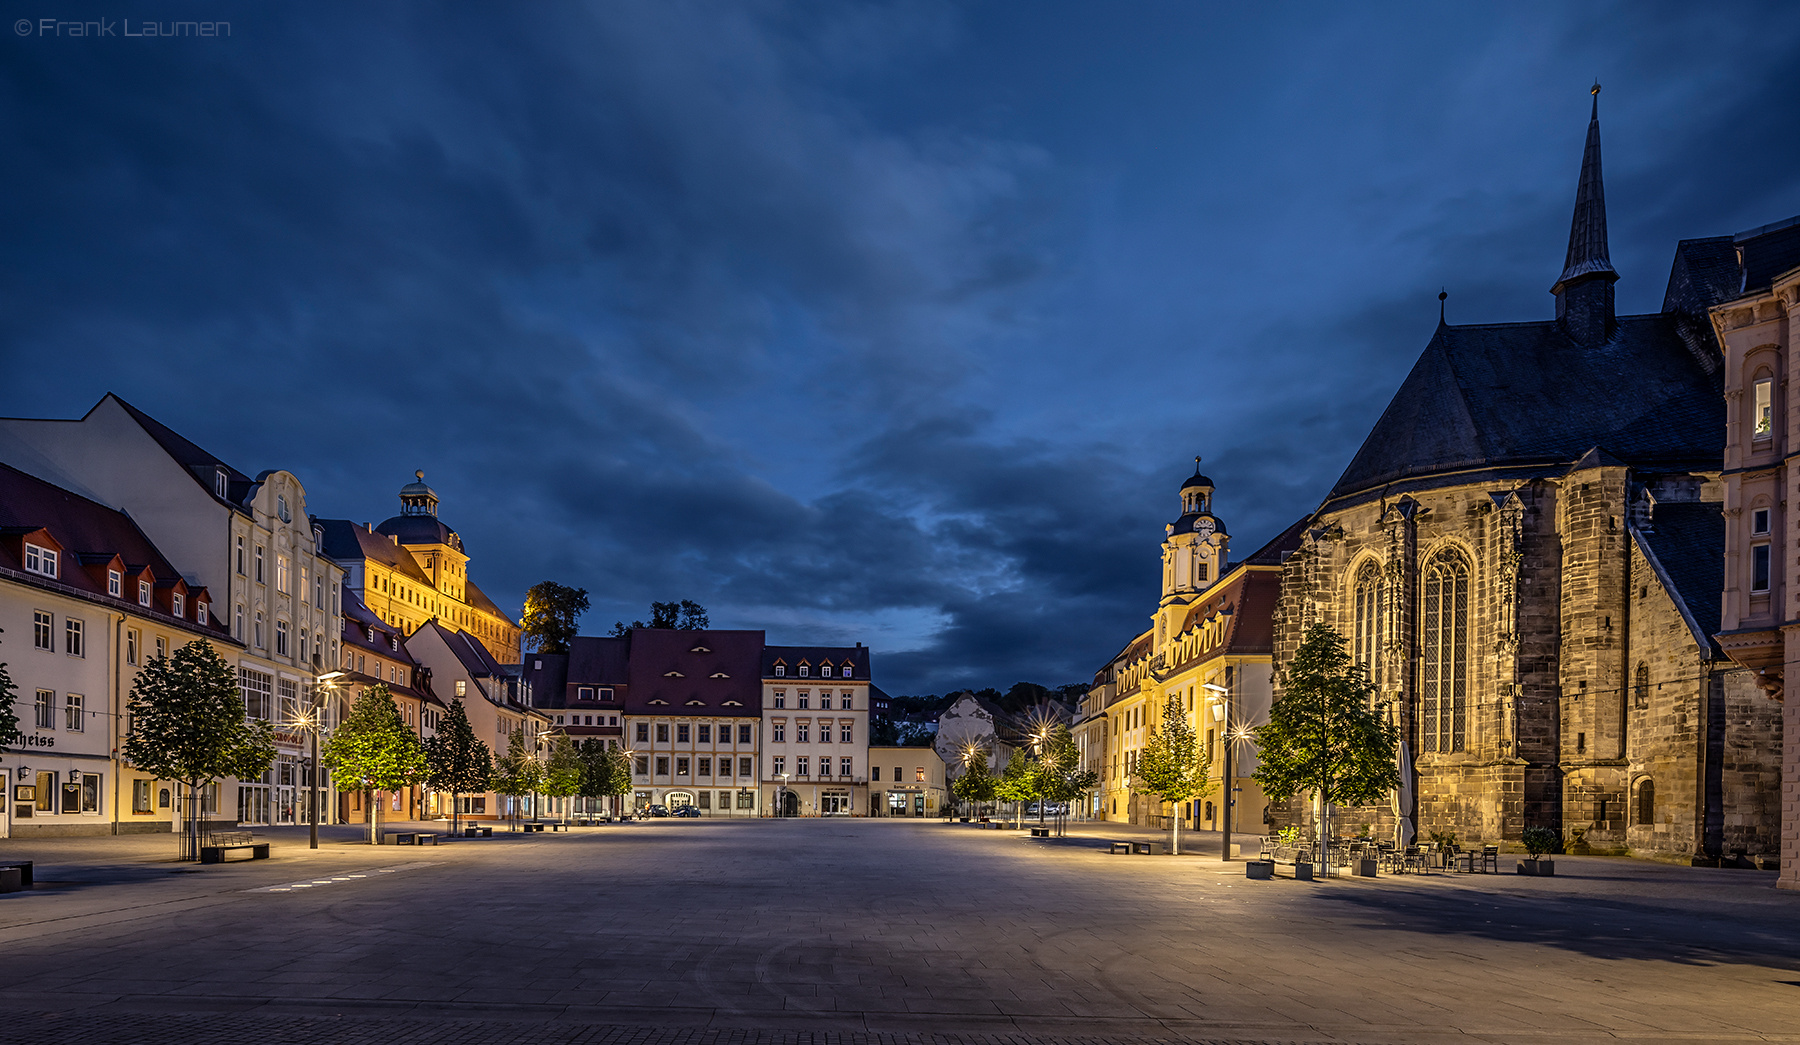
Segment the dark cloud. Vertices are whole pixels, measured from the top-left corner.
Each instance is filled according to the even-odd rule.
[[[1351,456],[1436,323],[1436,290],[1448,286],[1452,322],[1545,316],[1567,229],[1591,75],[1601,76],[1613,247],[1625,307],[1654,310],[1676,238],[1726,233],[1800,212],[1795,147],[1775,129],[1796,84],[1800,21],[1786,6],[1537,8],[1454,14],[1437,7],[1288,14],[1163,5],[1122,12],[1079,5],[664,3],[500,7],[216,7],[235,27],[230,40],[3,39],[0,330],[0,411],[68,417],[114,389],[247,470],[286,466],[303,477],[316,512],[368,521],[391,515],[393,491],[423,466],[476,557],[474,574],[504,605],[547,576],[591,590],[595,630],[644,613],[650,599],[697,598],[720,626],[768,627],[777,641],[867,641],[894,691],[1082,679],[1144,624],[1155,597],[1157,543],[1193,453],[1204,453],[1238,551],[1246,553],[1315,504]]]

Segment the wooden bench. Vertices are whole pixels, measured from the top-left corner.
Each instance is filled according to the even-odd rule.
[[[225,852],[241,849],[250,849],[252,860],[269,858],[271,848],[267,842],[257,843],[249,832],[232,832],[205,836],[200,849],[200,862],[204,864],[225,862]]]
[[[527,833],[540,833],[544,831],[546,825],[542,823],[524,823],[523,830]]]
[[[385,835],[387,844],[400,845],[411,845],[438,844],[439,834],[432,832],[400,832]]]
[[[482,837],[492,837],[493,827],[487,827],[469,826],[464,829],[464,836],[469,838]]]

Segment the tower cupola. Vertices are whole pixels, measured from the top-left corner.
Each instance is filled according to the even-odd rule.
[[[436,517],[439,500],[434,490],[423,481],[424,474],[422,470],[415,471],[416,481],[403,487],[399,494],[402,505],[402,516],[425,515]]]
[[[1202,458],[1195,456],[1196,472],[1183,483],[1180,492],[1182,503],[1182,511],[1184,515],[1205,512],[1209,512],[1214,486],[1212,480],[1200,472],[1199,466]]]

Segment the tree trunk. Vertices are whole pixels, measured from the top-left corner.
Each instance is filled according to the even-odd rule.
[[[1181,815],[1181,803],[1174,803],[1175,814],[1173,818],[1171,855],[1179,855],[1179,830]]]
[[[371,800],[368,805],[370,829],[370,841],[372,845],[379,844],[380,792],[370,791]]]

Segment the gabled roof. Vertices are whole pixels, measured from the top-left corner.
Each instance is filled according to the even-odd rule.
[[[184,468],[209,495],[241,510],[256,484],[255,480],[233,468],[222,460],[132,405],[110,391],[105,398],[111,398],[174,460]],[[221,468],[227,473],[227,498],[218,498],[213,482],[213,474]]]
[[[853,667],[853,679],[870,679],[870,652],[867,647],[779,646],[765,646],[762,651],[761,670],[763,678],[773,678],[773,666],[779,659],[790,669],[783,680],[794,677],[793,667],[803,662],[816,667],[826,661],[838,669],[847,663]],[[833,678],[842,677],[835,670]]]
[[[1599,444],[1637,468],[1718,469],[1723,449],[1725,404],[1717,386],[1679,336],[1672,315],[1619,317],[1615,336],[1605,344],[1584,346],[1572,341],[1557,322],[1452,326],[1440,324],[1417,363],[1329,495],[1324,508],[1340,507],[1379,494],[1383,486],[1411,478],[1480,469],[1567,464]]]
[[[1637,543],[1675,601],[1695,641],[1703,653],[1717,659],[1724,657],[1711,635],[1719,629],[1722,613],[1725,525],[1718,503],[1658,503],[1653,510],[1653,525],[1648,529],[1632,528]]]
[[[667,707],[705,709],[704,714],[758,715],[761,708],[761,677],[758,672],[765,633],[760,630],[692,630],[641,628],[628,631],[628,690],[624,697],[627,710]],[[697,647],[705,647],[709,652],[692,652]]]
[[[510,614],[503,610],[472,581],[466,581],[465,586],[465,594],[468,604],[493,616],[499,617],[516,627],[517,623]]]
[[[147,570],[159,589],[173,590],[181,580],[179,572],[126,514],[44,481],[5,464],[0,464],[0,534],[14,539],[0,539],[0,565],[12,579],[63,592],[138,616],[158,618],[213,639],[231,642],[224,614],[210,614],[207,626],[198,625],[190,608],[178,619],[165,609],[169,604],[165,592],[153,608],[138,605],[133,588],[127,588],[122,599],[108,595],[104,568],[119,559],[126,578],[135,578]],[[23,538],[44,529],[66,555],[55,580],[24,571],[21,557]],[[196,588],[196,599],[206,591]]]
[[[1291,553],[1299,549],[1312,516],[1308,515],[1297,520],[1244,560],[1230,565],[1227,570],[1243,565],[1266,566],[1277,566],[1282,564]]]
[[[322,550],[327,557],[346,567],[358,560],[369,560],[383,564],[421,585],[431,587],[433,583],[411,552],[388,537],[348,520],[332,519],[314,519],[313,523],[323,531]]]

